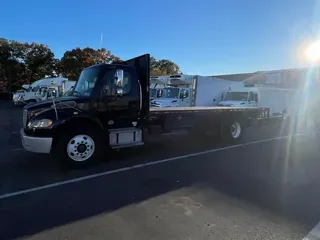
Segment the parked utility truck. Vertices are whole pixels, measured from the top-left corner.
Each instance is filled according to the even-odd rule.
[[[76,82],[74,81],[70,81],[66,78],[62,78],[58,77],[56,78],[47,78],[36,81],[29,86],[29,88],[22,93],[20,93],[18,97],[13,99],[14,103],[14,104],[18,105],[20,103],[24,103],[26,104],[39,101],[45,100],[49,97],[59,97],[61,96],[73,86],[74,86]]]
[[[245,107],[237,108],[212,106],[204,107],[187,107],[149,108],[150,102],[149,88],[150,84],[150,55],[146,54],[121,63],[95,65],[83,70],[70,96],[43,101],[25,106],[23,112],[23,127],[20,132],[23,148],[28,151],[42,153],[51,153],[57,156],[57,159],[71,166],[81,166],[93,163],[102,156],[104,158],[108,157],[107,150],[141,146],[147,139],[145,135],[159,133],[153,129],[159,128],[166,132],[180,129],[205,134],[208,130],[213,131],[225,141],[237,141],[242,137],[247,127],[264,112],[269,110],[267,108]],[[210,103],[214,100],[208,97],[202,101]],[[197,101],[196,98],[189,101]]]
[[[240,87],[244,86],[242,82],[237,82],[207,77],[196,75],[171,75],[167,80],[166,87],[159,90],[159,97],[151,102],[151,107],[178,107],[201,106],[216,106],[221,100],[222,92],[226,91],[231,87]]]
[[[219,106],[238,107],[266,107],[270,109],[270,117],[281,117],[291,115],[297,111],[299,106],[299,102],[297,100],[299,96],[303,92],[292,89],[278,88],[260,85],[256,87],[251,87],[233,88],[223,94],[223,100],[219,104]]]

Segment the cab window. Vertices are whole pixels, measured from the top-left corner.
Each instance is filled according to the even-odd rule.
[[[39,86],[36,87],[31,89],[32,92],[37,92],[39,88]]]
[[[106,73],[104,81],[103,89],[104,93],[102,94],[109,96],[116,96],[117,90],[117,89],[121,88],[122,90],[122,95],[130,94],[131,90],[132,78],[130,73],[126,71],[118,70],[114,69],[116,70],[111,70]]]

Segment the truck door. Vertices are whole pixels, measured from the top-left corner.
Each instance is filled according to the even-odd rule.
[[[190,94],[189,89],[180,89],[180,93],[179,95],[180,101],[180,105],[181,107],[190,106],[190,96],[189,98]]]
[[[253,92],[249,92],[248,106],[251,107],[257,107],[257,102],[256,101],[255,94]]]
[[[113,128],[121,128],[132,127],[136,125],[139,114],[140,108],[140,95],[139,86],[137,80],[136,74],[133,69],[129,68],[114,68],[108,70],[105,75],[103,82],[101,102],[98,111],[102,121],[105,126],[110,129]]]

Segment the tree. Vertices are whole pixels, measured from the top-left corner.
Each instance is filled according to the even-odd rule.
[[[3,87],[2,91],[6,91],[11,92],[12,88],[19,85],[19,80],[25,71],[24,58],[27,46],[25,43],[21,43],[16,41],[10,41],[4,38],[0,38],[0,82]]]
[[[151,75],[154,76],[168,75],[177,74],[182,74],[178,65],[175,63],[169,60],[164,59],[160,60],[156,60],[153,56],[152,58],[151,56],[150,61]]]
[[[0,37],[0,78],[1,86],[5,89],[9,92],[17,88],[26,83],[30,83],[35,80],[49,76],[53,75],[56,67],[57,61],[54,57],[53,53],[49,47],[43,44],[31,43],[23,43],[16,41],[8,40]]]
[[[43,78],[47,76],[52,76],[53,72],[54,72],[55,68],[56,61],[53,53],[49,47],[43,44],[31,43],[32,44],[28,45],[28,49],[26,53],[25,54],[25,60],[24,62],[26,66],[28,73],[29,76],[32,80],[39,79]]]
[[[103,48],[96,50],[88,47],[83,49],[77,48],[73,49],[70,51],[66,51],[61,59],[58,69],[59,73],[61,73],[65,76],[71,79],[77,80],[82,70],[92,65],[104,63],[110,63],[114,61],[120,61],[120,59],[112,54],[110,51]]]
[[[36,80],[49,76],[55,76],[60,74],[70,79],[77,80],[80,74],[83,69],[92,65],[104,63],[122,63],[122,60],[114,55],[108,50],[104,48],[98,49],[96,50],[88,47],[83,49],[77,48],[65,52],[61,60],[55,58],[53,53],[47,45],[35,43],[26,43],[0,38],[0,91],[6,90],[10,92],[16,88],[19,88],[22,84],[31,83]],[[153,57],[151,57],[151,75],[157,76],[160,75],[168,75],[181,73],[179,67],[176,63],[165,59],[157,60]]]

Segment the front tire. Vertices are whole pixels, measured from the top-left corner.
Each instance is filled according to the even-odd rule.
[[[57,143],[54,149],[54,156],[59,159],[60,163],[70,168],[77,168],[86,167],[95,164],[102,153],[102,142],[97,130],[92,128],[84,127],[79,127],[69,130],[67,133],[63,132],[58,137]]]

